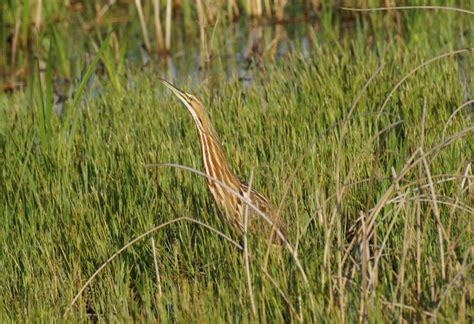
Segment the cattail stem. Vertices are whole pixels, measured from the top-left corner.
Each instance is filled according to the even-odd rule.
[[[163,34],[162,30],[160,14],[160,5],[159,0],[153,0],[155,27],[155,34],[157,45],[157,52],[162,52],[164,48]]]
[[[135,4],[137,9],[137,11],[139,18],[143,36],[144,44],[146,49],[148,53],[151,53],[151,46],[149,38],[145,20],[143,13],[141,2],[141,0],[135,0]]]

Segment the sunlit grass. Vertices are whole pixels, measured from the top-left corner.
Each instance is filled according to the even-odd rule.
[[[289,252],[272,250],[267,267],[265,261],[266,245],[249,236],[251,254],[250,271],[258,318],[263,321],[317,320],[356,321],[365,313],[373,321],[433,319],[467,321],[474,316],[472,306],[472,223],[473,211],[472,176],[473,128],[469,105],[451,117],[453,112],[464,103],[473,84],[462,84],[461,73],[472,73],[472,51],[445,58],[421,68],[401,85],[386,104],[383,114],[377,114],[395,84],[416,67],[435,56],[472,45],[455,33],[466,27],[464,18],[446,18],[444,27],[436,19],[408,13],[403,18],[403,33],[376,30],[369,40],[366,36],[367,24],[360,25],[351,35],[326,32],[305,57],[301,52],[288,53],[274,62],[264,60],[260,69],[251,70],[251,83],[214,75],[200,82],[181,76],[175,83],[204,100],[231,164],[242,179],[248,179],[253,171],[253,186],[268,195],[277,207],[283,197],[282,214],[290,226],[289,241],[296,248],[310,285],[305,283]],[[181,217],[194,218],[238,240],[218,219],[217,210],[200,176],[172,168],[145,168],[146,164],[173,162],[203,170],[197,134],[191,116],[158,82],[159,74],[125,65],[117,70],[108,47],[103,47],[101,60],[107,71],[102,75],[93,75],[89,82],[75,85],[75,100],[67,100],[64,107],[74,109],[59,116],[53,104],[50,123],[45,122],[41,103],[39,76],[23,91],[0,95],[0,206],[3,222],[0,232],[0,317],[5,320],[60,318],[87,279],[117,250],[150,228]],[[87,288],[68,314],[73,319],[201,321],[206,320],[244,321],[253,319],[243,256],[234,245],[200,225],[184,221],[167,226],[153,234],[163,296],[159,292],[150,238],[139,241],[107,265]],[[375,220],[375,236],[357,235],[370,226],[371,214]],[[225,39],[217,37],[211,51],[216,52]],[[360,93],[361,97],[350,116],[351,105]],[[373,20],[373,24],[383,26],[383,17]],[[50,85],[45,84],[45,105]],[[370,77],[374,80],[362,91]],[[353,237],[358,239],[349,250]]]

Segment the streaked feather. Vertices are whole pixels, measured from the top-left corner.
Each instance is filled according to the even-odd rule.
[[[183,103],[191,114],[196,124],[201,145],[203,162],[206,174],[219,180],[245,197],[249,193],[248,197],[254,206],[264,213],[273,222],[273,226],[279,229],[286,236],[286,225],[267,198],[262,195],[253,188],[249,189],[247,185],[239,180],[239,178],[233,173],[227,160],[215,130],[201,102],[193,96],[188,94],[166,81],[162,80],[163,84],[169,88]],[[244,203],[239,199],[235,195],[219,184],[206,178],[207,185],[222,214],[224,221],[230,225],[240,233],[244,230]],[[250,232],[262,234],[260,232],[262,224],[266,224],[268,229],[272,228],[260,218],[253,209],[249,208],[248,212],[251,222]],[[281,242],[280,239],[274,236],[274,242]]]

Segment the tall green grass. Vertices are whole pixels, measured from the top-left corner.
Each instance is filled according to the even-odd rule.
[[[184,216],[199,220],[239,241],[218,219],[218,213],[202,178],[189,172],[167,167],[147,168],[147,164],[173,162],[203,170],[198,139],[190,114],[158,83],[159,74],[128,65],[118,68],[112,58],[109,39],[100,46],[91,46],[89,70],[74,85],[74,92],[60,115],[57,104],[51,101],[50,58],[44,85],[39,73],[24,91],[0,95],[0,210],[3,222],[0,232],[0,318],[5,321],[60,319],[66,313],[67,320],[84,320],[239,321],[378,321],[472,321],[473,214],[472,167],[474,131],[468,105],[453,114],[466,100],[466,89],[474,90],[472,84],[462,84],[461,71],[472,72],[472,50],[450,56],[422,67],[398,87],[380,113],[381,107],[396,83],[418,66],[436,56],[463,47],[474,47],[461,33],[472,29],[472,22],[465,17],[448,14],[434,16],[414,12],[402,14],[402,30],[383,30],[383,15],[359,21],[351,34],[324,28],[307,55],[296,50],[273,62],[264,60],[260,68],[251,70],[252,82],[246,83],[233,76],[227,83],[219,72],[199,83],[182,76],[175,83],[204,100],[232,165],[243,180],[253,175],[253,186],[267,194],[277,207],[283,197],[282,214],[289,225],[289,239],[308,279],[306,283],[287,249],[272,247],[266,261],[267,245],[250,235],[250,293],[243,255],[232,243],[198,224],[184,220],[165,227],[126,249],[97,275],[74,305],[69,304],[87,280],[110,256],[133,239],[153,227]],[[99,64],[105,66],[106,74],[92,73]],[[225,44],[225,38],[216,36],[214,47]],[[253,314],[249,294],[254,296],[257,315]],[[225,58],[212,61],[224,69]],[[156,251],[152,251],[151,236],[155,239]],[[57,46],[53,44],[50,48],[59,56]]]

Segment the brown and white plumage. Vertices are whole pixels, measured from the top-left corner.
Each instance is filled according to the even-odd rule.
[[[270,202],[262,195],[252,188],[250,190],[246,184],[240,181],[238,177],[233,173],[227,160],[215,130],[202,104],[196,97],[181,90],[163,79],[162,83],[174,93],[186,107],[191,114],[197,127],[201,146],[204,168],[207,175],[220,181],[237,192],[242,196],[248,196],[253,205],[259,209],[272,221],[274,225],[281,233],[285,234],[286,230],[286,226],[282,219],[280,218]],[[208,187],[221,212],[225,222],[229,224],[241,234],[244,229],[244,222],[245,204],[231,192],[215,181],[205,178]],[[263,222],[260,221],[251,223],[250,232],[260,231]],[[249,207],[248,212],[248,216],[255,216],[255,214]],[[280,241],[274,236],[276,241]],[[266,228],[270,229],[269,224]]]

